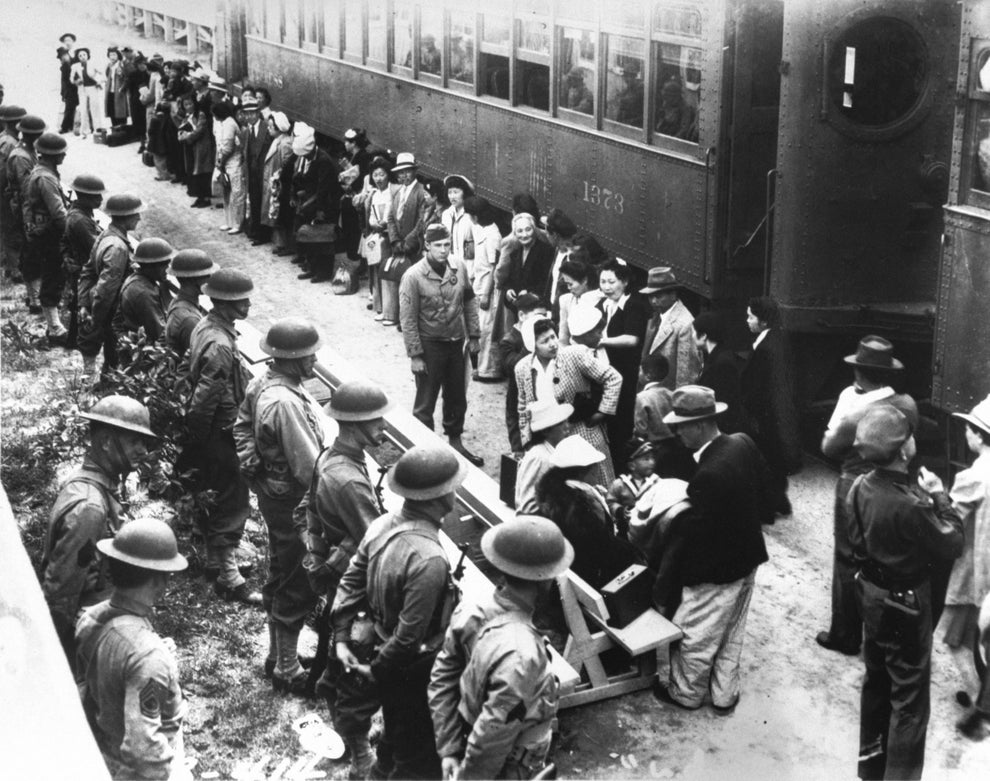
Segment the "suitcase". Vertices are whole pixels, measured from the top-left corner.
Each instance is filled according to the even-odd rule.
[[[123,125],[112,127],[107,133],[105,142],[107,146],[115,147],[127,144],[137,140],[133,130],[132,126]]]
[[[499,496],[502,501],[511,508],[515,509],[515,501],[514,497],[518,466],[518,462],[512,453],[502,453],[501,460],[499,482]]]
[[[621,629],[631,623],[648,609],[652,607],[652,588],[655,577],[653,571],[639,564],[633,564],[615,578],[600,589],[603,598],[609,614],[608,625]]]

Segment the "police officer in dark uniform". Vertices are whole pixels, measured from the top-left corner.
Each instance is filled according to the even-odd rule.
[[[168,266],[176,251],[165,239],[149,238],[141,241],[136,249],[134,259],[138,268],[130,274],[121,286],[120,301],[112,321],[112,327],[118,340],[125,334],[136,334],[139,329],[144,329],[146,342],[150,344],[159,340],[165,332],[165,312],[171,302],[171,294],[166,284]]]
[[[332,615],[337,657],[346,669],[356,671],[375,686],[382,707],[386,737],[394,758],[389,778],[439,778],[441,773],[427,697],[431,666],[442,643],[452,607],[449,563],[437,535],[444,519],[456,506],[455,491],[468,473],[451,448],[442,447],[415,447],[402,455],[389,474],[389,490],[405,499],[400,513],[383,515],[370,526],[338,587]],[[362,610],[368,610],[368,627],[355,620]],[[371,645],[370,659],[361,655],[358,648]],[[351,752],[368,748],[349,740]]]
[[[863,654],[866,670],[862,692],[858,776],[863,779],[920,779],[923,771],[930,704],[929,688],[933,626],[931,572],[938,562],[957,558],[963,547],[962,522],[938,477],[922,467],[917,486],[908,477],[908,465],[917,451],[909,418],[892,405],[881,404],[869,409],[856,426],[855,447],[863,458],[875,466],[872,471],[855,479],[847,499],[848,536],[858,565],[858,593],[864,628]]]
[[[66,346],[75,348],[78,332],[78,282],[81,269],[89,258],[100,231],[94,216],[94,210],[102,204],[105,185],[99,177],[82,173],[73,180],[71,188],[76,197],[70,205],[66,219],[65,230],[61,238],[62,265],[65,276],[62,305],[68,320],[68,332],[66,338]]]
[[[171,262],[170,271],[179,283],[178,293],[169,306],[166,313],[165,338],[166,346],[173,350],[181,357],[185,355],[189,347],[190,336],[197,323],[203,318],[204,314],[198,305],[202,289],[214,271],[218,268],[204,251],[199,249],[185,249],[176,253]]]

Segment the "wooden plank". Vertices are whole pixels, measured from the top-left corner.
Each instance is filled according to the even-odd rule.
[[[644,676],[634,673],[632,676],[616,682],[593,688],[579,689],[572,693],[563,695],[560,699],[559,709],[566,709],[595,702],[650,688],[656,679],[655,675]]]
[[[572,571],[568,570],[566,574],[577,600],[588,614],[602,622],[607,621],[610,616],[602,595],[582,578]]]
[[[238,334],[238,348],[243,358],[251,364],[265,364],[271,357],[259,348],[259,343],[264,335],[244,320],[240,320],[235,323],[235,329]]]
[[[666,646],[682,637],[683,633],[673,624],[654,609],[650,608],[628,625],[620,629],[610,626],[591,612],[590,617],[621,647],[631,655],[636,656]]]

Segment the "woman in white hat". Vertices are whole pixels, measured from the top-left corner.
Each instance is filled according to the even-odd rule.
[[[945,617],[945,640],[969,689],[978,689],[979,693],[968,713],[956,726],[969,737],[979,734],[981,721],[990,719],[990,675],[984,668],[981,681],[974,677],[973,652],[979,648],[980,642],[977,620],[981,606],[990,593],[990,471],[990,396],[966,413],[955,413],[954,417],[965,420],[965,437],[968,448],[976,457],[972,465],[957,474],[950,495],[955,508],[963,518],[965,540],[963,552],[954,563],[946,596]]]
[[[283,112],[275,111],[270,114],[267,120],[269,133],[272,139],[266,154],[262,177],[261,224],[272,229],[273,254],[279,256],[294,254],[294,242],[291,229],[292,221],[291,211],[288,206],[288,190],[282,198],[280,177],[283,166],[292,153],[291,122]]]
[[[530,445],[518,467],[515,491],[515,508],[518,513],[536,513],[540,507],[536,495],[538,482],[550,468],[553,455],[557,446],[569,433],[568,419],[573,413],[573,406],[569,404],[558,404],[553,400],[531,405],[529,412],[531,439]]]

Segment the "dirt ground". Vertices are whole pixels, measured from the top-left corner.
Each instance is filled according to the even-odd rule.
[[[654,700],[648,691],[564,712],[560,716],[561,744],[556,759],[562,777],[572,778],[783,779],[854,778],[862,661],[821,650],[811,638],[827,624],[831,562],[831,470],[813,460],[792,485],[793,517],[765,530],[771,561],[759,569],[744,647],[742,699],[734,715],[722,719],[707,708],[692,713],[676,712]],[[328,719],[324,705],[275,697],[259,672],[267,637],[261,617],[210,600],[204,582],[194,574],[177,580],[157,618],[162,631],[175,637],[191,706],[186,732],[196,777],[274,778],[303,776],[303,751],[291,726],[293,719],[314,711]],[[193,210],[182,188],[153,181],[153,171],[141,165],[135,145],[112,149],[69,136],[69,151],[62,172],[63,182],[84,171],[103,175],[110,192],[139,192],[149,206],[137,233],[164,237],[177,247],[199,247],[210,252],[221,266],[236,266],[250,273],[257,285],[250,320],[262,332],[275,317],[302,313],[316,321],[331,345],[356,371],[383,384],[394,398],[411,408],[413,384],[399,334],[372,321],[364,296],[335,297],[327,286],[295,280],[296,267],[245,240],[219,233],[219,210]],[[70,28],[97,53],[113,41],[167,54],[161,42],[143,44],[135,35],[77,15],[76,7],[30,1],[3,8],[0,29],[0,80],[6,87],[6,102],[23,104],[54,122],[58,111],[57,35]],[[990,778],[990,740],[967,742],[952,728],[961,711],[952,699],[961,679],[936,634],[926,778]],[[498,456],[507,447],[502,419],[504,385],[472,385],[465,441],[485,457],[487,473],[497,478]],[[2,402],[6,425],[12,409],[44,404],[42,389],[82,364],[78,357],[57,353],[43,359],[50,377],[41,381],[31,367],[4,355]],[[5,319],[17,308],[18,289],[4,289]],[[315,770],[340,779],[344,764],[324,762]],[[256,523],[249,532],[250,543],[263,548],[264,532]]]

